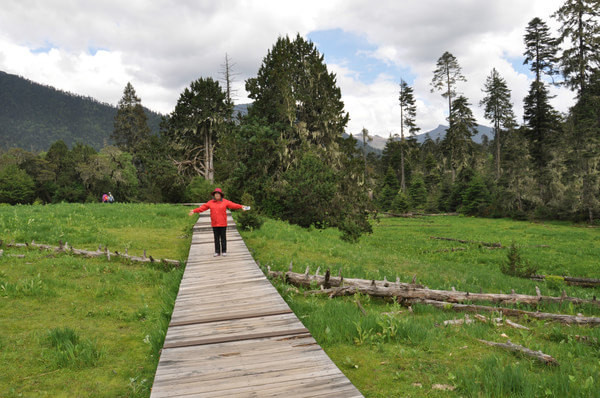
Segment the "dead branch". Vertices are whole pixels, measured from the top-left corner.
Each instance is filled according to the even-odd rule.
[[[584,287],[595,287],[600,286],[600,279],[588,278],[577,277],[563,276],[563,280],[569,285]],[[536,280],[545,280],[546,275],[532,275],[529,279]]]
[[[178,267],[181,265],[180,261],[169,259],[162,259],[158,260],[151,257],[147,258],[144,254],[144,257],[131,256],[127,254],[122,254],[117,251],[111,253],[106,246],[102,252],[100,245],[97,251],[91,251],[69,247],[68,244],[62,244],[62,242],[57,246],[36,243],[33,241],[30,243],[8,243],[6,247],[17,247],[38,248],[39,250],[43,250],[59,252],[66,252],[87,257],[94,258],[105,257],[110,261],[111,256],[115,256],[136,262],[160,262]]]
[[[499,343],[478,339],[481,342],[487,345],[503,348],[514,352],[518,352],[538,360],[547,365],[554,365],[559,366],[558,361],[551,356],[544,353],[540,351],[534,351],[527,348],[523,346],[513,343],[509,340],[505,343]]]
[[[430,236],[430,239],[442,240],[451,241],[456,241],[461,243],[470,244],[479,244],[483,246],[495,248],[504,248],[500,242],[496,242],[492,243],[488,242],[473,241],[457,239],[453,238],[441,237]]]
[[[404,300],[404,304],[413,304],[418,303],[430,305],[442,309],[450,309],[462,312],[499,312],[506,316],[525,316],[532,318],[543,320],[548,320],[561,322],[567,324],[574,324],[595,326],[600,325],[600,318],[596,317],[587,317],[579,315],[569,315],[548,313],[527,311],[502,307],[498,307],[468,304],[459,304],[432,300],[414,299]]]

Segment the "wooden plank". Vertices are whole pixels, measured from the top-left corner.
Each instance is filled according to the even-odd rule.
[[[249,318],[253,318],[285,314],[293,313],[290,308],[273,311],[267,311],[234,315],[224,315],[210,318],[187,320],[189,321],[171,322],[169,327],[174,327],[188,325],[193,324],[208,323],[229,320],[227,321]]]
[[[239,335],[215,337],[216,338],[209,338],[194,340],[188,340],[170,344],[171,343],[165,343],[163,349],[193,346],[229,342],[241,340],[249,340],[270,337],[290,336],[292,335],[308,333],[308,329],[304,328],[298,329],[291,329],[273,332],[265,332],[253,334]]]
[[[208,215],[202,215],[195,225],[188,258],[164,344],[150,397],[267,397],[271,396],[302,397],[362,397],[358,391],[326,355],[257,266],[229,216],[228,245],[228,257],[212,257],[212,244],[213,235]]]

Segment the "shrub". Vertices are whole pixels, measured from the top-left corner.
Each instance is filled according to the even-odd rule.
[[[207,180],[202,177],[194,177],[191,182],[186,189],[185,196],[185,200],[191,202],[205,202],[211,199],[211,194],[216,187],[214,184]]]
[[[9,165],[0,171],[0,202],[12,204],[28,204],[33,201],[35,192],[35,184],[32,178],[24,171],[19,168],[15,165]]]
[[[260,229],[264,221],[259,217],[256,210],[254,206],[254,201],[253,196],[247,193],[244,193],[241,198],[241,202],[243,205],[247,205],[251,207],[251,209],[247,211],[243,211],[237,218],[237,225],[243,230],[247,230],[251,231],[256,229]]]
[[[501,264],[500,267],[501,272],[507,275],[521,277],[529,277],[535,274],[537,270],[537,268],[531,265],[526,261],[521,258],[517,245],[513,242],[510,247],[507,256],[507,261]]]

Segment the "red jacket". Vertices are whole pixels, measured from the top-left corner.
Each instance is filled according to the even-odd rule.
[[[193,210],[194,213],[200,213],[210,209],[211,223],[212,227],[227,227],[227,216],[226,209],[241,209],[243,206],[230,201],[226,199],[218,200],[212,199],[201,206]]]

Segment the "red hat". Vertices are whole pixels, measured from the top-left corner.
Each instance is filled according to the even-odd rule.
[[[222,198],[223,196],[224,198],[224,195],[221,189],[220,188],[216,188],[211,194],[213,197],[215,194],[216,193],[220,193]]]

